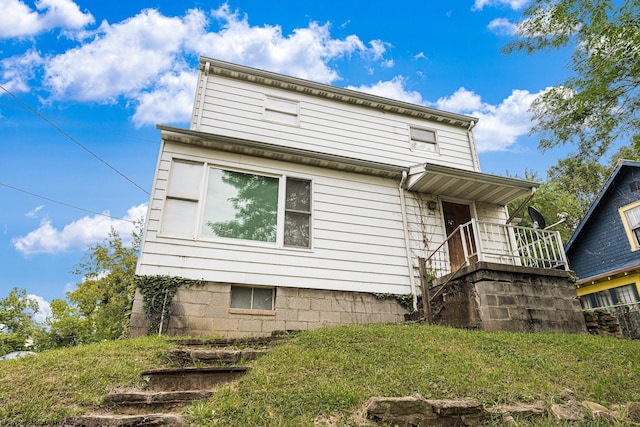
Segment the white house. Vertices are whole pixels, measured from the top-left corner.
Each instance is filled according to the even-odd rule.
[[[536,183],[481,173],[472,131],[478,119],[208,58],[201,58],[190,129],[159,126],[162,140],[153,186],[137,273],[141,275],[167,275],[205,281],[205,286],[179,290],[168,325],[169,334],[261,335],[280,330],[303,329],[357,322],[400,322],[406,312],[394,298],[381,298],[381,294],[420,295],[419,258],[429,258],[435,275],[455,272],[459,267],[482,260],[517,265],[527,262],[514,245],[516,240],[505,204],[535,191]],[[144,330],[141,295],[137,294],[130,330],[136,335]],[[445,240],[453,233],[459,237]]]

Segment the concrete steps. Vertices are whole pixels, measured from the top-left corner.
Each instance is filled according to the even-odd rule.
[[[147,390],[154,391],[177,391],[200,390],[213,390],[219,385],[231,382],[238,379],[249,371],[249,367],[227,366],[222,367],[186,368],[176,368],[152,370],[142,372],[141,375],[148,380]]]
[[[141,375],[147,382],[146,389],[111,393],[104,397],[104,408],[108,413],[91,414],[69,418],[63,425],[69,427],[139,427],[156,426],[179,427],[186,424],[177,412],[195,401],[209,398],[215,393],[215,389],[221,385],[238,380],[251,369],[246,366],[235,366],[239,363],[256,359],[268,351],[267,346],[281,337],[273,336],[231,339],[205,339],[171,340],[181,348],[166,351],[165,356],[180,367],[142,371]]]
[[[157,414],[130,415],[108,414],[100,414],[78,417],[74,417],[67,420],[61,425],[64,427],[162,427],[181,427],[186,425],[182,417],[176,414],[161,413]]]
[[[160,411],[170,412],[178,410],[190,404],[195,401],[205,399],[210,397],[214,394],[214,390],[186,390],[184,391],[138,391],[110,393],[104,397],[104,402],[105,406],[126,414],[150,413]]]

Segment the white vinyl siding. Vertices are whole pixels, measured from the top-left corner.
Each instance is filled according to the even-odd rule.
[[[313,242],[312,249],[280,247],[233,239],[226,240],[182,238],[157,233],[159,208],[150,209],[149,226],[139,264],[139,274],[165,274],[217,282],[272,287],[284,286],[321,289],[402,294],[410,292],[406,254],[399,202],[398,184],[395,180],[385,179],[216,151],[204,148],[165,142],[157,177],[165,177],[175,156],[205,163],[215,158],[215,163],[236,170],[258,170],[268,173],[307,178],[312,182],[312,220]],[[166,179],[156,179],[152,200],[162,200],[166,191]]]
[[[265,100],[264,115],[265,120],[294,126],[298,126],[298,121],[299,109],[298,102],[267,96]]]
[[[409,167],[419,163],[428,162],[470,170],[476,170],[467,129],[435,121],[427,121],[412,117],[334,101],[284,90],[211,75],[207,80],[207,86],[200,116],[193,120],[193,129],[200,131],[342,156]],[[299,103],[299,118],[297,127],[264,120],[264,110],[265,96],[284,99],[295,97]],[[412,150],[409,143],[411,127],[431,129],[437,132],[437,152]]]

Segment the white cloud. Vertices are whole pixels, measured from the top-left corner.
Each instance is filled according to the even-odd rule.
[[[43,324],[47,317],[52,315],[50,303],[46,301],[43,297],[36,295],[32,294],[28,294],[27,298],[34,301],[38,303],[38,310],[32,317],[35,322]]]
[[[38,216],[38,212],[43,209],[45,205],[39,205],[31,211],[26,213],[25,216],[27,216],[29,218],[37,218]]]
[[[22,1],[18,0],[0,0],[0,34],[0,38],[27,37],[55,28],[78,29],[94,22],[93,15],[81,12],[77,4],[69,0],[39,0],[34,3],[37,10],[33,10]]]
[[[517,24],[512,23],[508,19],[504,18],[496,18],[491,21],[488,25],[488,29],[497,34],[504,35],[515,35],[517,30]]]
[[[151,91],[142,93],[138,97],[139,104],[133,117],[133,120],[137,127],[149,123],[189,122],[193,103],[193,96],[195,89],[197,75],[193,72],[183,70],[176,73],[172,72],[168,72],[160,77],[154,87]]]
[[[362,92],[384,97],[420,105],[425,104],[420,93],[416,91],[409,91],[405,89],[405,79],[399,75],[389,81],[380,81],[373,85],[369,86],[363,85],[358,87],[350,86],[346,88]]]
[[[453,112],[473,111],[482,108],[482,102],[481,97],[473,92],[461,87],[452,96],[438,99],[435,104],[436,108]]]
[[[219,21],[221,29],[217,32],[192,33],[187,45],[194,52],[204,55],[298,77],[325,83],[333,82],[339,79],[337,71],[327,65],[330,61],[356,53],[379,61],[386,48],[386,44],[378,40],[371,41],[368,48],[355,34],[342,39],[331,39],[329,24],[321,25],[313,21],[305,28],[295,28],[289,36],[282,33],[282,28],[278,25],[251,26],[246,15],[241,16],[237,11],[233,11],[226,4],[211,13]]]
[[[54,99],[68,98],[81,101],[92,101],[107,102],[114,101],[121,95],[134,98],[143,89],[152,85],[159,74],[175,68],[177,55],[182,51],[183,42],[190,32],[199,32],[202,25],[203,17],[201,12],[191,11],[183,18],[165,17],[155,10],[148,9],[120,23],[112,25],[103,23],[93,41],[59,55],[50,58],[45,69],[45,83],[50,89]]]
[[[482,102],[481,97],[473,92],[461,88],[450,97],[442,98],[435,102],[435,106],[449,111],[470,115],[479,119],[478,125],[474,129],[474,134],[479,152],[506,150],[515,143],[518,137],[525,135],[529,132],[532,126],[532,118],[529,109],[532,102],[541,93],[533,94],[525,90],[515,90],[497,106]]]
[[[100,215],[86,216],[65,226],[60,230],[54,227],[48,218],[41,222],[40,227],[24,236],[12,239],[13,247],[24,255],[30,255],[40,253],[55,253],[62,252],[72,249],[85,249],[89,245],[101,242],[106,238],[112,228],[118,232],[124,241],[128,241],[131,237],[134,225],[130,221],[136,221],[146,216],[146,203],[130,208],[124,218],[128,221],[119,220]]]
[[[526,5],[530,0],[475,0],[472,10],[482,10],[486,6],[507,6],[514,10],[520,9]]]
[[[48,58],[44,73],[45,85],[50,91],[52,100],[67,99],[107,103],[124,99],[136,108],[133,119],[136,125],[176,122],[188,120],[191,112],[196,73],[187,65],[199,56],[203,55],[325,83],[334,82],[340,78],[336,70],[328,65],[331,61],[357,53],[366,59],[380,62],[382,66],[389,67],[394,63],[383,59],[387,44],[379,40],[372,40],[367,47],[355,34],[342,39],[331,38],[329,24],[322,25],[312,22],[305,28],[295,28],[290,35],[283,34],[280,26],[251,26],[246,16],[241,16],[226,4],[207,15],[201,10],[191,9],[183,17],[168,17],[153,9],[147,9],[128,19],[115,24],[103,23],[96,31],[92,40],[78,47]],[[218,31],[209,31],[211,17],[218,22]]]
[[[21,55],[14,56],[0,60],[0,65],[2,85],[9,91],[14,93],[19,92],[29,92],[29,82],[35,75],[35,70],[40,66],[44,64],[44,60],[36,50],[32,49]]]

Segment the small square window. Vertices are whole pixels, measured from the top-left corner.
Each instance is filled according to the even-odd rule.
[[[410,130],[410,145],[412,149],[424,151],[433,152],[437,151],[437,134],[435,130],[421,128],[411,127]]]
[[[248,287],[240,286],[231,286],[231,308],[258,310],[273,310],[274,289],[272,288]]]

